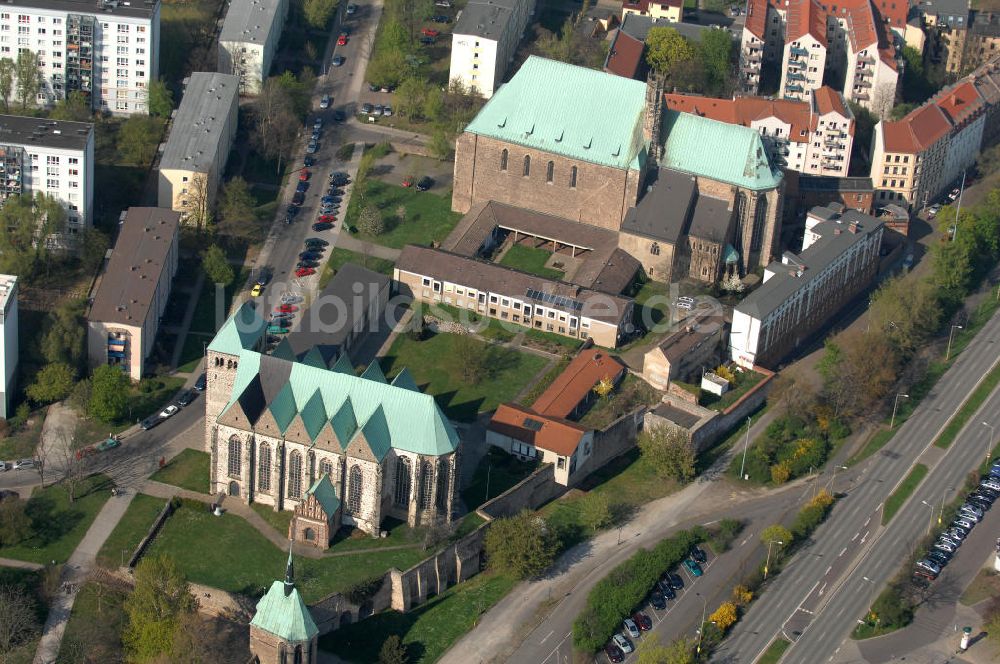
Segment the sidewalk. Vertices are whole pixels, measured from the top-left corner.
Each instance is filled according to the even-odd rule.
[[[349,233],[344,232],[340,232],[336,246],[370,256],[394,262],[397,261],[401,251],[399,250],[359,240],[354,237]]]
[[[176,370],[179,364],[186,340],[202,290],[205,278],[205,274],[203,270],[198,270],[198,276],[192,288],[189,292],[191,295],[188,300],[184,316],[181,323],[177,328],[176,335],[177,333],[176,343],[170,364],[171,370]]]
[[[0,567],[4,567],[36,571],[44,569],[44,565],[30,562],[5,558],[0,558]]]

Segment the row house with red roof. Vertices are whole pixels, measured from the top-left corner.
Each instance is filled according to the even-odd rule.
[[[664,99],[668,109],[697,115],[732,124],[738,124],[758,131],[773,161],[786,169],[816,176],[847,177],[855,130],[855,118],[842,94],[827,86],[809,91],[807,101],[775,100],[758,97],[737,97],[729,100],[682,94],[665,94]]]
[[[678,23],[683,22],[684,0],[624,0],[622,4],[622,20],[630,13],[650,17],[654,19],[664,19],[671,22]]]
[[[874,130],[871,176],[875,190],[875,205],[893,203],[900,205],[923,207],[933,202],[960,179],[964,170],[973,165],[983,147],[997,140],[992,126],[997,124],[1000,98],[1000,59],[996,59],[954,84],[943,89],[924,104],[900,120],[879,122]]]

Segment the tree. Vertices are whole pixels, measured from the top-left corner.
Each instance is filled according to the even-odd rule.
[[[134,661],[145,661],[161,654],[170,654],[177,631],[183,617],[194,612],[196,608],[195,598],[191,595],[188,584],[173,559],[164,555],[144,557],[136,568],[134,573],[135,587],[124,603],[124,608],[127,618],[127,624],[122,637],[126,650]]]
[[[709,86],[717,92],[721,92],[732,77],[732,51],[733,41],[727,30],[704,30],[701,35],[701,39],[698,45],[698,50],[701,57]]]
[[[0,547],[13,546],[29,538],[33,535],[32,521],[26,512],[26,501],[15,497],[0,501]]]
[[[489,565],[494,569],[511,574],[520,579],[536,577],[547,569],[554,560],[559,548],[559,543],[552,530],[541,517],[526,510],[514,516],[496,519],[485,536],[485,549]]]
[[[695,475],[695,453],[687,433],[680,428],[664,425],[654,425],[640,433],[637,440],[642,460],[651,466],[660,477],[671,478],[680,481],[690,480]]]
[[[100,365],[94,370],[91,382],[91,394],[88,409],[91,415],[104,422],[112,422],[121,420],[127,414],[130,385],[129,377],[120,369],[109,365]]]
[[[894,106],[890,114],[890,119],[896,121],[900,120],[910,113],[913,110],[919,106],[914,103],[901,103]]]
[[[202,267],[206,275],[210,282],[216,284],[229,285],[235,279],[235,273],[232,267],[229,263],[224,251],[217,245],[213,244],[202,253]]]
[[[374,236],[381,235],[386,230],[384,221],[380,212],[377,208],[371,205],[367,205],[361,210],[358,220],[358,227],[363,233]]]
[[[164,123],[161,119],[144,115],[132,115],[121,124],[118,134],[117,146],[119,158],[125,163],[138,166],[146,166],[152,160],[160,140]]]
[[[893,627],[897,628],[907,626],[913,619],[913,609],[911,604],[904,596],[899,586],[893,583],[888,586],[878,597],[871,606],[873,617],[882,627]]]
[[[66,98],[57,102],[50,113],[51,118],[57,120],[83,122],[87,122],[91,120],[93,116],[93,111],[84,93],[80,91],[73,91],[68,94]]]
[[[398,635],[393,634],[386,638],[379,652],[378,660],[378,664],[406,664],[408,660],[405,647],[402,643]]]
[[[892,385],[896,382],[900,360],[899,352],[885,335],[849,329],[826,343],[826,351],[817,368],[824,380],[823,394],[834,409],[834,416],[867,416],[876,412],[876,405],[885,397]]]
[[[641,641],[637,650],[637,664],[695,664],[694,645],[688,640],[683,638],[674,640],[668,645],[664,646],[654,638],[648,638]]]
[[[605,493],[598,493],[590,492],[580,502],[580,514],[581,522],[592,531],[598,531],[611,525],[614,521],[614,514],[610,501]]]
[[[777,546],[786,546],[790,544],[792,540],[792,533],[786,528],[779,524],[774,524],[763,529],[760,534],[760,542],[766,546],[770,543],[768,542],[783,543]]]
[[[726,601],[721,604],[716,611],[709,616],[709,621],[714,623],[718,628],[724,632],[738,620],[738,614],[736,605],[730,601]]]
[[[697,58],[678,60],[672,65],[667,73],[667,78],[677,90],[689,92],[704,92],[706,88],[706,76],[704,63]]]
[[[150,82],[147,91],[147,106],[150,114],[158,117],[165,118],[169,117],[174,107],[173,94],[162,77]]]
[[[230,652],[233,643],[237,642],[245,631],[245,627],[229,620],[206,620],[195,611],[182,614],[179,619],[169,654],[162,654],[152,660],[152,664],[214,664],[225,659],[219,653]]]
[[[222,187],[218,205],[219,222],[216,229],[220,234],[235,237],[246,237],[254,234],[253,231],[257,226],[254,212],[255,202],[249,186],[244,178],[237,176],[225,183]]]
[[[406,79],[406,75],[409,69],[404,52],[380,49],[371,61],[367,70],[368,80],[374,85],[381,87],[398,87]]]
[[[75,448],[73,436],[60,433],[56,438],[52,452],[61,469],[61,476],[62,486],[66,491],[70,504],[75,502],[76,490],[89,474],[92,464],[92,456],[85,454],[78,454]]]
[[[20,49],[15,64],[16,88],[16,95],[23,110],[36,101],[41,85],[38,57],[35,52],[28,49]]]
[[[667,27],[654,27],[649,30],[646,42],[647,53],[646,58],[648,64],[656,71],[660,73],[667,73],[678,62],[695,59],[695,50],[690,44],[676,29]]]
[[[0,589],[0,654],[10,653],[15,648],[31,639],[38,631],[37,613],[34,600],[28,593],[27,588],[11,585],[2,585]]]
[[[2,99],[4,106],[4,112],[9,114],[9,101],[14,88],[14,80],[16,65],[12,59],[8,58],[0,58],[0,99]]]
[[[254,132],[252,139],[255,148],[266,157],[277,161],[277,172],[281,172],[282,162],[288,159],[295,144],[299,125],[292,102],[281,81],[276,76],[265,80],[258,95],[253,104],[252,109]]]
[[[394,98],[396,109],[399,113],[412,119],[419,119],[423,114],[423,106],[428,93],[431,88],[429,82],[422,78],[412,77],[403,80],[395,92]]]
[[[208,229],[214,218],[212,207],[212,199],[214,192],[207,173],[193,173],[186,185],[187,192],[182,194],[182,209],[187,223],[193,223],[199,231]]]
[[[8,198],[0,209],[0,227],[7,229],[7,233],[0,233],[0,271],[25,277],[33,275],[40,266],[47,266],[50,255],[48,243],[36,241],[65,228],[66,212],[58,201],[44,193],[38,192],[34,197],[24,194]]]
[[[74,383],[74,370],[67,364],[61,362],[49,363],[39,371],[33,383],[27,387],[26,394],[31,400],[39,404],[46,404],[61,400],[67,397],[72,390]]]
[[[440,120],[443,116],[445,112],[445,95],[440,89],[431,87],[426,93],[423,104],[422,112],[423,116],[429,120],[434,121]]]
[[[303,13],[308,25],[314,28],[319,29],[325,28],[337,7],[337,0],[305,0],[303,6]]]
[[[75,378],[75,372],[81,368],[86,357],[86,330],[83,316],[87,304],[85,300],[70,300],[61,304],[53,311],[51,324],[41,338],[42,353],[48,363],[63,363],[71,369],[71,378]]]
[[[940,294],[936,285],[932,280],[926,279],[915,280],[898,277],[886,281],[873,296],[868,314],[871,328],[886,336],[898,350],[903,357],[908,357],[929,340],[941,326],[943,310]]]
[[[439,126],[434,131],[428,144],[428,147],[432,155],[442,161],[449,158],[453,149],[453,140],[449,138],[447,131]]]

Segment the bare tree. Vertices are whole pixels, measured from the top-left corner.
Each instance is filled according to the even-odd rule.
[[[276,78],[271,78],[264,81],[260,93],[254,103],[253,114],[255,125],[254,141],[258,150],[269,158],[277,160],[279,174],[284,160],[288,159],[295,144],[300,123],[295,116],[292,101],[286,90]]]
[[[201,173],[194,173],[187,184],[187,192],[184,196],[182,207],[188,223],[193,223],[199,231],[207,229],[213,218],[211,206],[213,192],[207,174]]]
[[[56,459],[61,465],[60,478],[66,490],[70,503],[75,502],[77,489],[83,480],[90,474],[92,466],[92,455],[88,454],[86,449],[75,450],[75,436],[64,432],[60,432],[56,446],[52,451]]]
[[[34,600],[24,588],[8,585],[0,586],[0,654],[9,652],[35,634],[38,629]]]

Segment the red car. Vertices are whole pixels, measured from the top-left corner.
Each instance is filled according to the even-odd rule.
[[[348,40],[348,35],[345,33],[341,33],[338,38],[337,44],[341,46],[346,45]]]
[[[430,28],[423,28],[421,31],[424,36],[435,38],[440,35],[440,31]]]
[[[76,451],[76,459],[82,459],[98,453],[94,446],[87,446]]]
[[[641,631],[648,631],[652,629],[652,622],[648,615],[641,612],[637,612],[631,617]]]
[[[408,188],[412,186],[413,185],[413,181],[411,177],[405,177],[403,181],[402,182],[402,186]]]
[[[304,170],[300,171],[299,180],[304,182],[309,180],[311,176],[311,172],[307,169],[302,169]]]
[[[315,274],[315,268],[297,268],[295,272],[296,277],[304,277],[309,276]]]
[[[276,307],[275,311],[279,313],[293,313],[298,311],[298,307],[293,305],[283,304]]]
[[[335,215],[325,214],[318,217],[317,222],[320,223],[335,223],[336,219]]]

